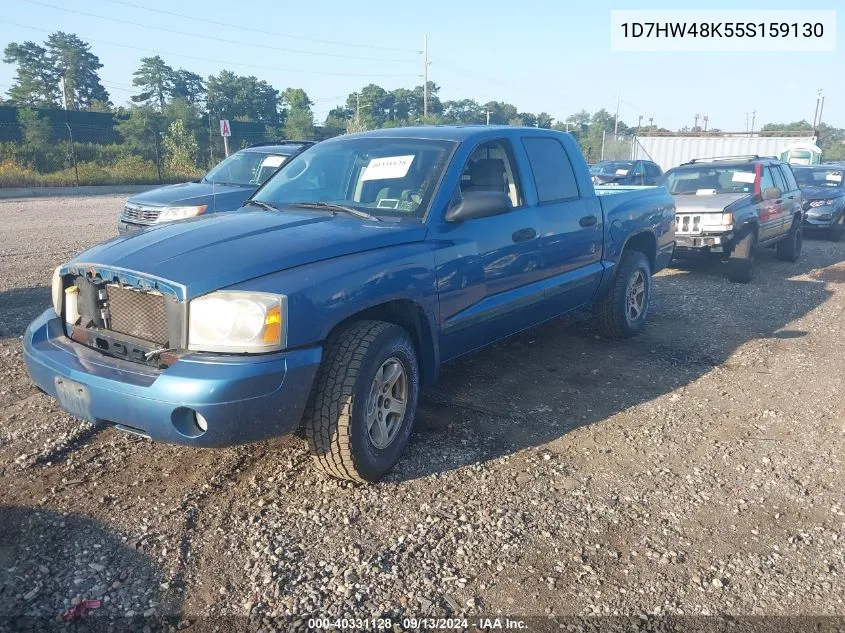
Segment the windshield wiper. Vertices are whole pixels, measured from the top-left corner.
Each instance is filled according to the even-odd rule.
[[[262,201],[251,199],[247,199],[243,204],[243,206],[253,205],[262,208],[266,210],[277,211],[282,211],[279,207],[273,205]]]
[[[290,202],[292,203],[285,203],[289,206],[305,208],[322,209],[344,212],[360,218],[376,221],[381,221],[381,219],[364,211],[350,207],[327,202]]]

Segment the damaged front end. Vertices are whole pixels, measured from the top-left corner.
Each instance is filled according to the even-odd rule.
[[[53,282],[54,310],[62,319],[65,335],[76,342],[110,356],[160,369],[168,367],[186,353],[187,341],[185,290],[182,286],[169,281],[144,276],[132,271],[87,264],[71,265],[58,269]]]

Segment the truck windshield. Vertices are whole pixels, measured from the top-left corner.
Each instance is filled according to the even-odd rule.
[[[845,170],[840,169],[818,168],[798,168],[793,170],[796,180],[801,188],[808,187],[818,187],[845,188]]]
[[[330,209],[330,205],[340,205],[357,209],[378,217],[395,218],[421,218],[425,213],[456,143],[450,141],[404,138],[359,138],[351,137],[319,143],[291,160],[254,196],[255,200],[280,207],[300,203],[326,203],[326,209]]]
[[[671,194],[722,193],[754,193],[756,176],[754,166],[720,167],[703,166],[699,167],[687,167],[667,172],[662,182]]]
[[[207,173],[202,182],[224,185],[257,186],[266,181],[286,160],[288,156],[250,151],[240,151],[228,157]]]

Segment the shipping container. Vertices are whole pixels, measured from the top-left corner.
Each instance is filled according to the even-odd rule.
[[[633,159],[653,160],[665,171],[695,158],[711,158],[727,156],[738,156],[753,155],[779,157],[790,148],[801,146],[814,147],[818,138],[808,131],[805,136],[788,135],[780,136],[737,134],[690,136],[639,136],[634,139],[632,154]]]

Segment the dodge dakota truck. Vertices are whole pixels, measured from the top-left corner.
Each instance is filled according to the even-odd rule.
[[[292,158],[236,212],[205,215],[114,238],[84,252],[54,271],[51,306],[28,327],[24,339],[25,361],[32,380],[72,415],[160,441],[203,447],[221,447],[298,431],[306,437],[318,465],[330,475],[357,481],[376,481],[396,464],[412,432],[420,385],[435,383],[441,364],[573,309],[591,307],[601,333],[624,338],[641,331],[649,311],[653,273],[668,265],[674,250],[674,200],[663,187],[594,189],[580,150],[571,135],[537,128],[469,126],[392,129],[346,135],[317,144]]]

